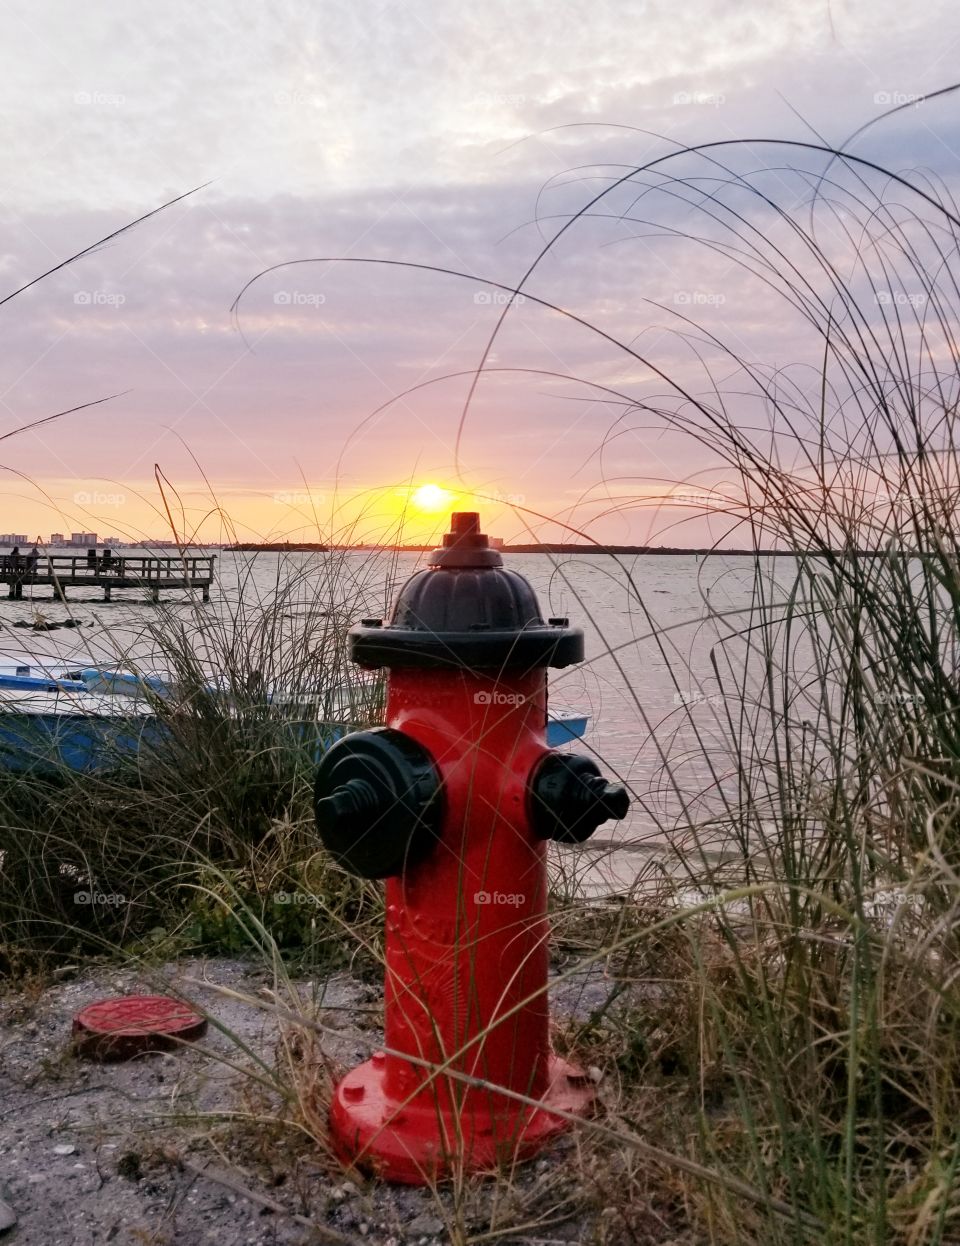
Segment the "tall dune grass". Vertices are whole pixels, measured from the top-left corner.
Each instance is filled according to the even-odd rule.
[[[666,1068],[687,1081],[693,1152],[712,1169],[745,1178],[794,1207],[794,1216],[762,1214],[702,1184],[692,1195],[700,1230],[715,1242],[947,1242],[957,1239],[960,1087],[957,836],[960,788],[958,484],[957,211],[946,193],[842,157],[825,169],[791,147],[779,188],[763,168],[745,173],[742,148],[686,154],[698,166],[678,177],[636,175],[624,183],[653,229],[682,203],[697,208],[690,248],[724,254],[767,312],[778,307],[797,333],[798,364],[819,362],[818,369],[771,371],[722,340],[722,331],[677,330],[710,357],[700,386],[665,378],[675,397],[654,404],[638,394],[620,419],[656,417],[713,452],[726,471],[715,505],[758,545],[793,551],[786,582],[758,558],[749,617],[720,622],[727,635],[711,654],[715,678],[708,703],[683,707],[697,733],[710,715],[725,735],[738,778],[737,795],[720,819],[741,860],[736,882],[757,888],[677,927],[667,997],[629,1017],[646,1035],[641,1081]]]

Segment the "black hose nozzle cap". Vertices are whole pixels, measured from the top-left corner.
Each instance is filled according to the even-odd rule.
[[[388,728],[377,728],[345,736],[322,756],[315,779],[314,806],[317,828],[325,847],[346,870],[365,878],[392,878],[425,858],[435,845],[442,827],[442,792],[440,778],[429,751],[405,733]]]
[[[532,827],[540,838],[566,843],[583,843],[605,820],[623,820],[629,810],[630,798],[625,786],[605,780],[597,766],[590,758],[550,751],[543,758],[532,775],[528,791],[529,814]]]

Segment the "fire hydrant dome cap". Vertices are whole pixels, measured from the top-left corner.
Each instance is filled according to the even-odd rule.
[[[437,567],[417,571],[400,591],[387,626],[361,624],[350,629],[350,656],[365,667],[463,667],[484,669],[554,667],[568,666],[583,660],[583,634],[581,629],[543,621],[534,589],[521,574],[499,567]]]
[[[534,589],[520,573],[503,568],[501,555],[491,547],[475,512],[455,512],[451,517],[451,531],[443,537],[443,546],[430,555],[427,568],[415,573],[401,589],[386,627],[378,620],[366,620],[349,631],[350,657],[360,665],[370,669],[413,667],[528,670],[572,665],[583,660],[583,632],[567,625],[567,619],[543,619]]]

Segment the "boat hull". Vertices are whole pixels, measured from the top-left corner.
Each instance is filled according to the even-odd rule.
[[[66,770],[78,773],[97,773],[121,768],[151,751],[162,750],[171,740],[170,724],[155,713],[145,697],[90,693],[88,684],[71,679],[63,673],[32,671],[28,674],[0,674],[0,771],[50,774]],[[329,745],[352,728],[344,721],[277,718],[276,727],[287,734],[291,747],[305,750],[314,762]],[[558,708],[549,712],[546,739],[550,747],[560,747],[585,735],[589,717]],[[338,712],[350,712],[343,705]]]
[[[67,770],[80,773],[108,771],[139,755],[143,747],[155,747],[163,742],[165,728],[156,718],[146,715],[107,716],[94,714],[66,714],[55,712],[21,712],[8,710],[0,713],[0,770],[18,773],[30,772],[47,774]]]

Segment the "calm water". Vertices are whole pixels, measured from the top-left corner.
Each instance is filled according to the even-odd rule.
[[[732,674],[743,668],[742,642],[734,634],[746,625],[756,573],[750,559],[718,555],[638,556],[617,561],[600,555],[553,560],[540,555],[508,556],[508,565],[528,578],[539,595],[544,615],[565,615],[587,632],[587,659],[581,667],[551,673],[551,695],[554,705],[590,712],[593,721],[584,746],[595,752],[607,770],[628,781],[634,793],[634,809],[618,833],[629,840],[661,840],[683,815],[699,820],[720,809],[722,792],[736,793],[735,775],[724,722],[725,696],[739,695]],[[232,628],[240,604],[252,615],[273,600],[293,573],[299,580],[283,606],[290,635],[322,604],[335,606],[347,620],[384,612],[384,598],[423,562],[419,555],[341,554],[335,595],[327,589],[323,555],[223,554],[218,560],[219,583],[210,606],[193,605],[184,593],[165,593],[163,607],[190,631],[200,618],[219,618]],[[50,621],[67,618],[67,610],[43,587],[35,600],[16,603],[0,598],[3,662],[30,656],[87,665],[113,661],[124,650],[146,667],[159,664],[148,630],[158,611],[132,593],[118,593],[114,602],[105,604],[93,590],[77,590],[70,611],[85,625],[77,630],[37,633],[12,628],[14,621],[34,619],[37,609]],[[763,560],[771,596],[790,581],[795,569],[790,560]],[[713,663],[726,673],[718,685]]]

